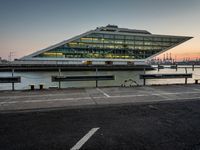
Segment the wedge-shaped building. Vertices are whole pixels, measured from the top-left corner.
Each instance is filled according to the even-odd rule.
[[[142,62],[145,62],[149,59],[174,47],[192,38],[192,37],[181,36],[161,35],[152,34],[145,30],[139,30],[123,28],[118,28],[118,26],[112,25],[108,25],[105,27],[100,27],[82,34],[70,39],[31,54],[20,59],[21,60],[34,61],[45,61],[60,62],[76,64],[114,64]]]

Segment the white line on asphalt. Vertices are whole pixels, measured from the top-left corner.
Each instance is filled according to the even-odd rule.
[[[192,88],[192,90],[200,92],[200,89],[198,88]]]
[[[13,104],[19,102],[17,101],[11,101],[9,102],[0,102],[0,105],[7,104]]]
[[[98,126],[97,128],[93,128],[81,139],[76,143],[77,144],[73,146],[70,150],[79,150],[89,139],[99,128]]]
[[[62,96],[67,95],[65,96],[77,95],[77,93],[69,93],[67,94],[52,94],[36,95],[31,95],[15,96],[1,96],[0,99],[10,99],[25,98],[31,98],[35,97],[35,98],[39,97],[37,98],[42,97],[47,97],[49,98],[51,96]],[[147,94],[152,95],[164,95],[179,94],[198,94],[200,92],[200,88],[199,90],[197,89],[192,88],[196,91],[192,92],[173,92],[169,93],[171,92],[166,93],[168,92],[164,93],[157,93],[151,94],[147,93]],[[107,97],[116,97],[114,96],[110,96],[110,95],[106,93],[102,90],[98,88],[97,89],[97,90]],[[131,95],[129,96],[128,94],[127,97],[133,96]],[[134,95],[136,96],[140,96],[140,95]],[[123,93],[125,92],[121,92],[119,93]],[[86,93],[81,93],[84,94]],[[142,96],[144,95],[141,95],[141,97]]]
[[[60,99],[56,99],[42,100],[33,100],[19,101],[8,101],[0,102],[0,105],[6,104],[21,103],[32,103],[47,102],[62,101],[74,101],[78,100],[91,99],[91,97],[83,97],[81,98],[74,98]]]
[[[127,95],[122,95],[108,96],[112,98],[119,97],[133,97],[148,96],[156,96],[169,95],[173,95],[188,94],[200,94],[199,92],[176,92],[172,93],[159,93],[145,94],[141,94]],[[99,97],[95,97],[93,98],[97,98]]]
[[[23,102],[28,102],[26,103],[30,102],[34,103],[35,102],[46,102],[59,101],[65,101],[78,100],[91,99],[90,97],[83,97],[79,98],[74,98],[60,99],[56,99],[42,100],[27,100]]]
[[[98,88],[97,89],[97,90],[107,97],[110,97],[110,95],[109,95],[102,90]]]
[[[98,88],[96,89],[102,93],[102,94],[108,98],[118,98],[135,97],[140,97],[155,96],[159,96],[172,95],[189,94],[197,94],[200,92],[180,92],[168,93],[164,93],[146,94],[130,95],[121,95],[111,96],[106,93],[100,89]],[[87,99],[91,99],[91,97],[79,97],[77,98],[71,98],[61,99],[57,99],[41,100],[28,100],[22,101],[24,100],[15,101],[17,100],[13,101],[4,101],[0,102],[0,105],[12,104],[19,103],[35,103],[46,102],[63,101],[74,101]],[[189,99],[200,98],[200,97],[191,97],[190,95],[190,98],[179,98],[182,99]],[[99,97],[92,97],[98,99],[103,98],[105,98],[101,96]]]
[[[60,96],[67,96],[71,95],[69,96],[77,95],[77,93],[61,93],[59,94],[50,94],[36,95],[24,95],[18,96],[20,95],[14,96],[16,95],[10,96],[6,95],[8,96],[1,96],[0,99],[6,99],[4,98],[9,99],[24,98],[28,98],[39,97],[46,97],[55,96],[53,97]],[[80,95],[81,94],[85,95],[85,93],[78,93]]]

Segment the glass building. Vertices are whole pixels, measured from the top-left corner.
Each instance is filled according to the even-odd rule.
[[[52,60],[61,61],[82,63],[86,62],[95,63],[101,62],[102,63],[110,62],[113,63],[122,62],[126,62],[145,61],[152,58],[157,55],[170,49],[192,38],[193,37],[180,36],[162,35],[158,35],[152,34],[145,30],[139,30],[123,28],[118,28],[118,26],[112,25],[108,25],[105,27],[100,27],[70,39],[57,44],[24,57],[20,60],[37,60],[54,61]]]

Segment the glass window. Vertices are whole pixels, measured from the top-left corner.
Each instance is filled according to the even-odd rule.
[[[135,40],[141,40],[139,41],[143,40],[143,37],[139,36],[137,36],[136,35]]]
[[[132,45],[128,45],[127,48],[132,49],[134,49],[134,46]]]
[[[106,44],[105,43],[104,48],[110,48],[114,49],[115,48],[113,44]]]
[[[103,34],[93,33],[92,34],[85,36],[88,37],[99,38],[103,38]]]
[[[134,42],[133,40],[126,40],[125,43],[128,44],[132,44],[133,46]]]
[[[162,49],[162,47],[158,46],[154,46],[153,49],[158,50]]]
[[[93,42],[93,38],[89,37],[83,37],[82,39],[81,37],[81,42],[87,42],[92,43]]]
[[[169,42],[162,42],[162,46],[171,46],[171,43]]]
[[[122,35],[115,35],[115,39],[124,39],[124,36]]]
[[[88,44],[84,43],[79,43],[77,47],[83,48],[87,48],[88,46]]]
[[[153,41],[161,41],[163,40],[159,37],[155,37],[154,36]]]
[[[142,49],[147,50],[152,50],[154,48],[151,46],[144,46],[144,48]]]
[[[123,49],[124,47],[124,45],[115,45],[115,48],[118,49]]]
[[[148,41],[144,41],[144,45],[152,45],[152,42]]]
[[[115,43],[118,44],[123,44],[124,42],[124,40],[115,40]]]
[[[125,36],[125,39],[132,40],[134,40],[134,36]]]
[[[179,40],[176,38],[171,38],[172,43],[173,42],[177,42]]]
[[[142,50],[143,48],[143,46],[135,46],[135,50],[136,49]]]
[[[162,41],[166,41],[166,42],[170,41],[170,38],[162,38]]]
[[[104,38],[103,43],[114,43],[116,42],[112,39],[105,39]]]
[[[114,39],[114,35],[104,34],[104,38],[110,39]]]
[[[150,37],[144,37],[144,41],[152,41],[152,38]]]
[[[135,41],[135,45],[143,45],[143,41]]]
[[[69,45],[67,46],[72,47],[78,47],[79,44],[76,42],[71,42],[67,44]]]
[[[102,38],[93,38],[93,43],[103,43],[104,39]]]
[[[152,46],[153,45],[157,45],[155,46],[159,45],[157,46],[162,45],[162,42],[153,42]]]

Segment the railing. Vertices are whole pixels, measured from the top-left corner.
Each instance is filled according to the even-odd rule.
[[[165,68],[170,69],[176,69],[174,70],[178,71],[178,69],[184,69],[185,68],[186,69],[191,68],[193,72],[195,69],[196,68],[200,68],[200,65],[194,65],[196,64],[188,65],[184,66],[186,65],[176,65],[178,64],[172,65],[163,65],[157,64],[159,65],[154,65],[152,66],[153,68],[158,70],[159,72],[161,68],[162,69],[167,69]]]
[[[72,81],[96,81],[96,87],[98,87],[98,81],[107,80],[115,80],[115,76],[113,75],[93,75],[87,76],[84,75],[80,76],[52,76],[52,82],[59,82],[59,88],[61,88],[61,82]]]
[[[140,74],[140,79],[143,79],[143,85],[146,85],[146,79],[166,79],[181,78],[185,78],[185,84],[187,84],[187,80],[188,78],[192,78],[192,73],[187,73],[183,74]]]
[[[21,83],[21,77],[17,76],[12,76],[10,77],[0,77],[0,83],[12,83],[12,90],[14,91],[15,90],[14,83]]]

